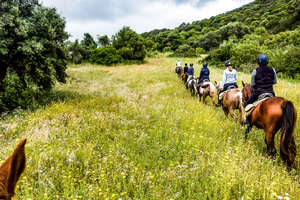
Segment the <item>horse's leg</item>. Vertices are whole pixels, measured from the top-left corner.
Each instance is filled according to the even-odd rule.
[[[223,106],[222,107],[224,112],[227,119],[228,119],[228,117],[229,111],[227,107]]]
[[[245,140],[249,139],[248,138],[249,133],[251,130],[253,125],[248,125],[248,126],[245,132]]]
[[[203,97],[203,103],[206,104],[206,100],[205,102],[207,96],[206,92]]]
[[[215,104],[215,97],[213,92],[211,95],[210,93],[210,95],[212,102],[213,107]]]
[[[274,138],[276,133],[280,128],[280,126],[276,126],[276,124],[271,124],[271,125],[267,127],[264,129],[265,135],[265,140],[267,147],[267,154],[273,159],[275,158],[276,154],[276,149],[274,143]]]
[[[232,106],[230,106],[229,109],[230,114],[235,121],[237,121],[237,117],[234,112],[234,110]]]

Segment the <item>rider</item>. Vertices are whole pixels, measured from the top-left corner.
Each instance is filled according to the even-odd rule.
[[[189,68],[188,69],[188,73],[187,71],[188,75],[188,78],[186,82],[186,88],[188,88],[188,82],[193,78],[194,74],[194,72],[193,63],[191,63]]]
[[[188,64],[186,62],[184,68],[184,73],[187,73],[188,71]]]
[[[226,68],[223,73],[223,80],[221,84],[220,89],[218,93],[218,103],[216,105],[217,107],[221,106],[221,101],[220,103],[219,97],[220,93],[221,93],[227,90],[229,88],[227,87],[234,86],[236,88],[238,88],[237,83],[237,74],[236,70],[232,68],[232,64],[230,60],[227,60],[225,63]]]
[[[207,67],[208,65],[205,61],[203,64],[203,68],[201,69],[199,78],[198,83],[199,85],[203,83],[202,82],[205,80],[209,80],[208,81],[210,80],[209,77],[210,72],[208,68]]]
[[[176,65],[176,67],[181,67],[181,61],[179,60],[177,60]]]
[[[244,105],[244,107],[256,101],[261,94],[266,93],[271,93],[274,97],[275,95],[273,85],[277,83],[277,78],[276,73],[274,68],[267,66],[268,62],[268,56],[264,54],[262,54],[258,56],[257,61],[259,66],[257,69],[253,70],[251,78],[251,82],[250,84],[252,88],[252,92],[251,95]]]

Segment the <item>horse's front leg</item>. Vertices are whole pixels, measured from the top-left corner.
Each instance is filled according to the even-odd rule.
[[[203,99],[203,103],[206,104],[206,100],[205,102],[207,95],[208,94],[204,94]]]
[[[213,107],[215,104],[215,98],[214,94],[212,94],[210,95],[212,102]]]

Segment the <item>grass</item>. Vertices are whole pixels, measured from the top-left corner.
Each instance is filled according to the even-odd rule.
[[[18,184],[16,193],[18,199],[281,199],[295,199],[300,196],[299,171],[287,172],[278,155],[274,162],[266,156],[266,148],[263,131],[256,129],[252,130],[247,141],[243,141],[245,129],[231,119],[226,120],[224,114],[220,109],[200,103],[188,93],[174,72],[176,58],[160,58],[147,59],[146,64],[108,67],[85,64],[77,66],[70,65],[68,69],[69,79],[67,84],[56,86],[54,93],[58,96],[48,105],[32,112],[21,111],[0,121],[0,140],[4,145],[0,149],[0,159],[4,161],[22,137],[29,138],[26,147],[27,167]],[[300,114],[300,83],[279,79],[275,89],[277,95],[291,99]],[[212,80],[221,80],[223,70],[210,67]],[[249,82],[251,75],[238,73],[239,87],[242,80]],[[296,143],[299,149],[300,145],[299,124],[296,129]],[[299,154],[296,159],[296,166],[300,169],[300,159]],[[186,59],[181,62],[197,62],[193,59]],[[279,133],[275,143],[278,150]],[[199,73],[200,67],[196,65],[195,72]]]

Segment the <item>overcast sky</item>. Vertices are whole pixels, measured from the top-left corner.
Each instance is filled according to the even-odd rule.
[[[96,40],[96,35],[102,35],[106,34],[110,36],[116,33],[124,26],[129,26],[138,33],[150,31],[154,29],[169,28],[175,28],[184,22],[186,23],[211,17],[234,9],[253,1],[254,0],[39,0],[43,5],[49,7],[55,7],[59,13],[67,20],[66,31],[71,34],[71,40],[77,39],[81,40],[84,33],[87,32],[91,34]]]

